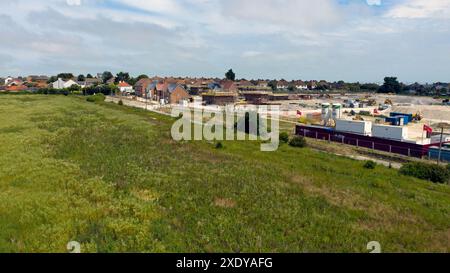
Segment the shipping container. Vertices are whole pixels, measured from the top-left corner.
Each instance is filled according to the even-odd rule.
[[[372,135],[375,137],[390,139],[397,140],[404,140],[408,139],[408,128],[406,127],[398,126],[378,125],[373,125],[372,131]]]
[[[413,115],[411,114],[407,114],[395,112],[391,112],[393,113],[390,113],[390,117],[405,117],[405,124],[407,124],[413,121]]]
[[[403,126],[408,124],[407,119],[407,117],[403,116],[394,116],[396,117],[392,117],[386,118],[386,122],[387,122],[394,126]]]
[[[336,131],[354,133],[364,135],[371,135],[372,127],[372,122],[366,121],[355,121],[339,119],[337,120],[336,121]]]

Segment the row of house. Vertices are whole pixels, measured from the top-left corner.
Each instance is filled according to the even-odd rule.
[[[231,104],[237,102],[240,97],[253,104],[265,104],[271,101],[295,99],[296,95],[282,94],[273,94],[273,88],[269,86],[269,81],[262,80],[258,81],[250,81],[244,80],[234,81],[223,79],[210,79],[202,78],[198,79],[182,78],[163,78],[156,77],[152,78],[145,78],[138,81],[134,86],[134,91],[136,96],[149,99],[164,104],[179,104],[191,98],[191,96],[202,96],[205,104],[224,105]],[[295,81],[296,89],[307,89],[308,85],[302,81]],[[279,81],[279,88],[282,89],[293,83]]]
[[[136,96],[146,98],[158,102],[162,104],[179,104],[190,99],[190,95],[186,88],[185,82],[172,81],[157,79],[144,78],[140,80],[135,84],[134,89]]]
[[[32,82],[30,80],[32,76],[31,76],[27,78],[21,77],[14,78],[12,77],[7,77],[1,80],[0,83],[0,90],[3,90],[12,92],[25,91],[27,90],[32,86],[28,83]],[[36,87],[38,87],[39,83],[36,83]]]
[[[273,94],[272,91],[274,81],[264,80],[251,80],[253,81],[242,80],[234,81],[225,79],[209,78],[166,78],[155,77],[151,78],[144,78],[140,80],[133,86],[126,82],[119,82],[117,85],[122,94],[133,94],[139,97],[144,98],[163,104],[179,104],[184,102],[190,100],[192,96],[202,96],[206,104],[224,105],[237,102],[239,97],[249,102],[256,104],[262,104],[270,101],[292,99],[288,94]],[[30,85],[40,88],[50,87],[56,89],[62,89],[77,86],[83,88],[103,83],[100,75],[95,78],[87,78],[83,81],[78,81],[75,79],[70,79],[66,80],[59,78],[55,81],[48,84],[49,78],[45,76],[30,76],[26,78],[13,78],[9,77],[1,80],[0,85],[4,81],[5,90],[11,91],[30,90]],[[282,80],[277,82],[277,89],[285,89],[292,85],[297,89],[307,89],[311,87],[310,83],[299,81],[295,81],[289,82]],[[115,79],[110,79],[113,84]]]
[[[0,90],[11,91],[31,91],[49,87],[57,89],[60,89],[72,87],[74,85],[82,87],[82,88],[102,83],[100,79],[94,78],[88,78],[83,81],[77,81],[73,79],[65,80],[58,78],[55,82],[48,83],[50,79],[48,76],[42,76],[32,75],[27,77],[20,77],[16,78],[10,77],[0,79]]]

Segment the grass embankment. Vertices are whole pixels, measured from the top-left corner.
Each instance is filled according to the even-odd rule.
[[[58,96],[15,96],[3,95],[0,99],[0,252],[65,252],[66,243],[73,240],[82,242],[82,252],[120,252],[124,251],[151,252],[367,252],[366,246],[369,241],[380,241],[384,251],[406,252],[425,251],[450,251],[450,188],[446,185],[439,185],[399,175],[397,171],[378,166],[374,171],[363,168],[364,163],[307,149],[297,149],[284,145],[275,153],[262,153],[258,142],[223,142],[224,149],[216,149],[214,143],[200,142],[173,142],[170,136],[171,119],[144,111],[106,103],[94,104],[78,98]]]

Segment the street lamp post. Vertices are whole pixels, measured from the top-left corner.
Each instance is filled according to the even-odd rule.
[[[145,99],[146,103],[145,101],[146,105],[146,109],[145,107],[146,111],[148,111],[148,92],[146,89],[145,94],[146,94]]]
[[[441,160],[442,153],[443,141],[443,137],[444,129],[442,126],[441,131],[440,144],[439,149],[438,160],[438,164],[440,164]]]
[[[450,128],[450,124],[446,123],[440,123],[435,126],[440,129],[441,129],[441,133],[439,147],[439,152],[438,156],[437,163],[440,164],[442,155],[443,144],[444,140],[444,130]]]

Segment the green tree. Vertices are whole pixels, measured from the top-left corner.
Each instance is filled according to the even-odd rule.
[[[226,72],[225,76],[227,80],[235,81],[236,77],[236,76],[232,69],[228,70],[228,72]]]
[[[108,71],[104,71],[102,75],[103,83],[105,83],[114,77],[112,73]]]
[[[71,73],[61,73],[57,75],[57,78],[60,78],[64,80],[67,80],[75,78],[73,74]]]
[[[116,76],[115,82],[116,84],[123,81],[128,83],[130,80],[130,76],[128,72],[119,72]]]
[[[275,80],[271,80],[273,81],[269,81],[268,86],[272,88],[273,91],[276,91],[278,89],[277,85],[277,81]]]
[[[378,84],[370,83],[365,83],[367,84],[362,84],[360,88],[362,89],[360,90],[365,90],[373,92],[377,91],[380,87]]]
[[[128,83],[131,85],[135,85],[138,81],[142,79],[149,78],[147,75],[143,74],[141,75],[138,76],[138,77],[130,79]]]
[[[90,74],[87,74],[86,78],[92,79],[94,77]]]
[[[86,78],[85,77],[83,74],[81,74],[77,77],[77,81],[83,82],[83,80],[84,82]]]
[[[57,76],[51,76],[47,82],[49,84],[54,82],[58,80]]]
[[[384,82],[384,83],[380,88],[378,91],[380,93],[399,93],[402,91],[402,87],[398,80],[397,81],[397,77],[385,77]]]

